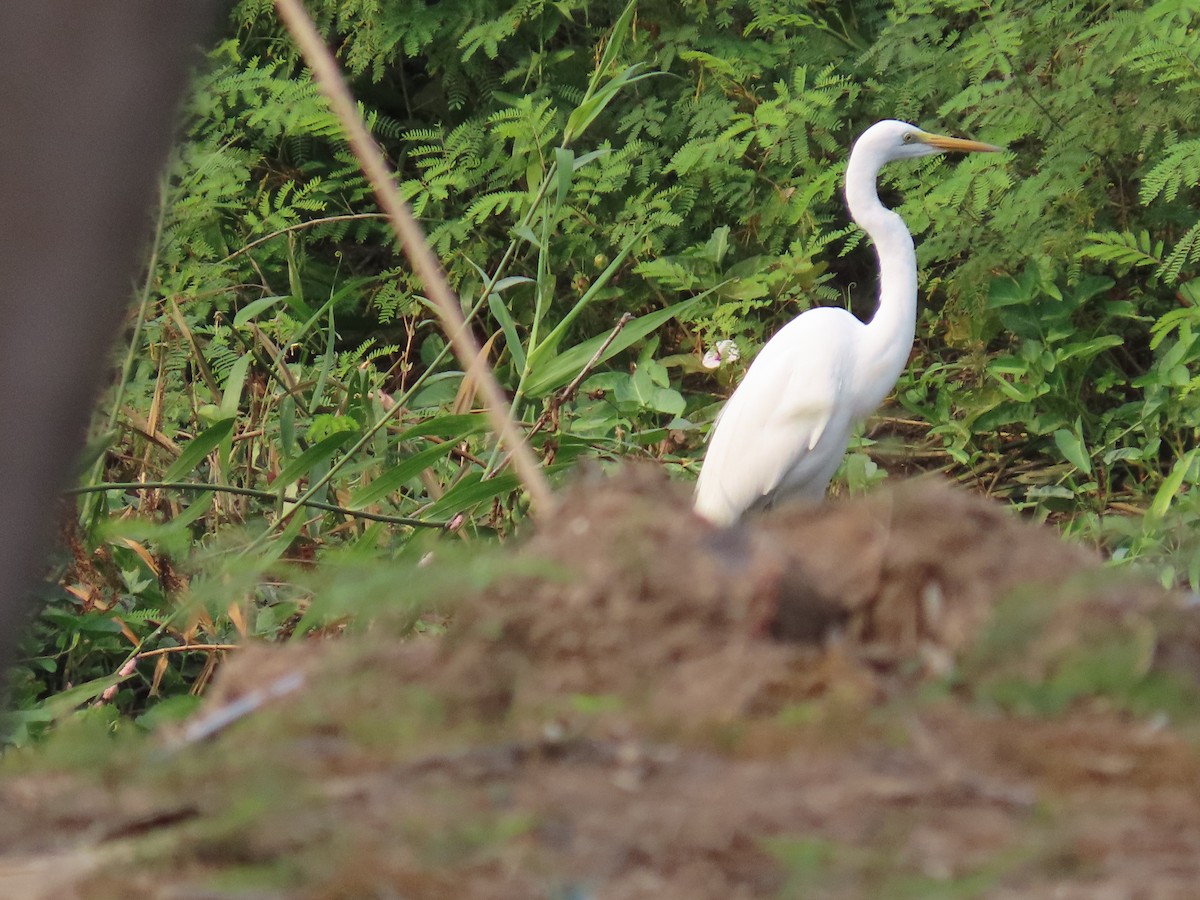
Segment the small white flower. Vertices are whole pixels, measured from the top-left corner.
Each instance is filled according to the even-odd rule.
[[[740,358],[740,353],[734,340],[725,339],[717,342],[714,348],[705,353],[702,363],[707,369],[715,369],[723,365],[734,362]]]

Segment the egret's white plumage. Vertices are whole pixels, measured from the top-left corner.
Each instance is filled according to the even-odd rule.
[[[948,151],[973,152],[999,150],[993,146],[926,133],[907,123],[887,119],[872,126],[855,143],[846,170],[846,198],[851,217],[866,231],[875,246],[880,266],[880,290],[877,311],[867,324],[841,308],[817,308],[806,311],[783,328],[764,347],[725,406],[713,430],[697,486],[695,509],[715,523],[729,524],[747,510],[785,495],[821,499],[845,454],[854,425],[875,410],[893,388],[908,358],[915,331],[917,274],[913,241],[901,217],[880,203],[876,189],[877,172],[887,162]]]

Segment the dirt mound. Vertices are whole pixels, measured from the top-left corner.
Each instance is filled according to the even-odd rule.
[[[775,633],[785,638],[795,631],[806,632],[806,609],[812,602],[844,608],[852,640],[883,659],[923,653],[936,668],[967,646],[987,619],[994,604],[1017,588],[1051,588],[1097,567],[1101,561],[1096,553],[1062,541],[1048,529],[1025,522],[998,504],[928,477],[903,482],[846,502],[779,509],[759,524],[786,553],[789,590],[783,590]]]
[[[587,475],[562,495],[562,506],[518,546],[505,548],[499,578],[461,601],[446,635],[398,638],[384,620],[335,640],[250,651],[222,673],[198,728],[165,749],[104,744],[99,752],[60,734],[82,772],[32,773],[0,783],[0,896],[147,898],[197,896],[499,898],[745,898],[1193,896],[1200,876],[1200,760],[1191,731],[1200,719],[1200,611],[1182,599],[1112,578],[1093,555],[983,500],[926,479],[818,507],[783,509],[723,531],[692,516],[689,493],[652,470],[634,468],[613,479]],[[221,715],[256,697],[252,714],[238,720]]]
[[[1062,542],[985,500],[925,478],[848,502],[783,509],[731,529],[716,529],[691,514],[689,492],[650,467],[632,467],[615,478],[583,478],[565,493],[560,507],[519,550],[524,558],[544,561],[550,574],[505,580],[468,605],[438,667],[444,685],[486,718],[502,717],[512,706],[553,712],[574,695],[612,695],[644,701],[657,716],[669,711],[696,722],[769,714],[831,688],[871,696],[879,687],[874,676],[919,661],[923,670],[942,675],[982,626],[995,602],[1019,585],[1051,586],[1098,565],[1095,555]]]

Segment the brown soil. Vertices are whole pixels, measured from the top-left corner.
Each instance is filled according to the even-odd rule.
[[[686,492],[651,470],[632,469],[615,479],[585,476],[509,559],[511,573],[461,601],[446,637],[396,638],[385,622],[326,643],[248,650],[225,667],[201,720],[301,675],[304,685],[205,740],[110,742],[64,732],[36,762],[14,761],[0,791],[0,897],[748,898],[753,897],[1192,897],[1200,880],[1200,758],[1194,743],[1200,664],[1200,614],[1180,598],[1114,579],[1093,555],[976,497],[923,478],[858,499],[780,511],[724,532],[691,517]]]

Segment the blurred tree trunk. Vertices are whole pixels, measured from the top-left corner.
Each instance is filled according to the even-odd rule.
[[[218,7],[212,0],[167,3],[129,0],[119,4],[48,2],[0,4],[0,236],[0,674],[8,668],[26,609],[30,582],[40,568],[51,530],[55,494],[63,485],[85,433],[88,410],[105,379],[103,367],[131,290],[149,230],[154,186],[172,139],[175,112],[194,53]]]

